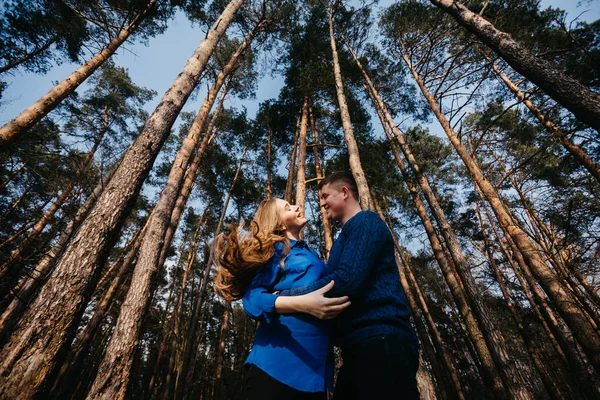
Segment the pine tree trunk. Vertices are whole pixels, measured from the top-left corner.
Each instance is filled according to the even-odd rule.
[[[542,259],[537,248],[529,239],[527,235],[515,221],[500,198],[496,190],[483,174],[481,170],[451,127],[449,122],[442,113],[436,100],[429,92],[420,77],[412,66],[410,59],[404,53],[402,57],[439,122],[467,168],[472,178],[489,202],[500,224],[506,227],[507,231],[548,295],[552,299],[562,316],[573,332],[586,352],[596,370],[600,370],[600,337],[577,305],[576,299],[567,291],[560,281],[549,269]]]
[[[552,121],[536,106],[526,96],[512,80],[498,68],[489,57],[482,53],[491,66],[494,71],[510,90],[532,113],[542,125],[554,140],[561,144],[567,151],[572,156],[600,183],[600,165],[595,162],[581,147],[577,145]]]
[[[115,276],[111,280],[109,286],[100,299],[92,317],[83,331],[79,336],[62,363],[59,371],[54,380],[52,389],[50,390],[52,398],[59,399],[65,398],[73,382],[77,380],[77,375],[81,370],[84,359],[92,343],[92,340],[96,334],[113,303],[118,293],[122,292],[122,288],[126,279],[130,275],[145,232],[145,226],[135,234],[131,248],[127,250],[127,254],[120,266]]]
[[[268,132],[267,141],[267,183],[266,198],[267,200],[271,198],[272,194],[271,183],[272,185],[272,171],[271,148],[271,144],[272,132],[270,126],[266,128]]]
[[[287,201],[291,204],[293,200],[293,185],[295,176],[295,172],[297,155],[297,150],[299,137],[301,116],[301,111],[297,120],[292,151],[290,157],[288,172],[288,178],[286,184],[286,188],[284,198]]]
[[[464,5],[453,0],[429,0],[435,5],[455,18],[457,22],[478,38],[506,61],[513,69],[538,86],[557,102],[574,114],[576,118],[600,132],[600,95],[586,87],[577,80],[567,75],[549,62],[540,57],[536,57],[531,51],[520,45],[508,34],[499,30],[481,16],[471,11]]]
[[[314,116],[311,107],[309,109],[309,115],[313,148],[315,167],[317,178],[318,180],[324,178],[324,173],[319,154],[317,144],[319,143]],[[319,209],[321,216],[325,249],[325,260],[327,260],[329,256],[330,250],[333,244],[330,221],[327,216],[326,210],[322,207],[320,207],[320,201],[317,194],[317,204],[319,204]]]
[[[229,326],[229,321],[231,304],[227,303],[223,314],[222,321],[219,338],[219,344],[216,355],[215,354],[216,362],[215,375],[212,381],[211,394],[211,398],[214,399],[215,397],[216,389],[221,379],[223,366],[223,359],[225,350],[225,346],[227,333]]]
[[[329,31],[333,62],[336,91],[344,135],[349,155],[349,163],[358,188],[360,202],[362,210],[374,210],[370,194],[370,190],[361,164],[358,146],[355,138],[344,91],[342,78],[333,26],[333,4],[329,8]]]
[[[304,213],[304,208],[306,195],[306,166],[307,144],[308,116],[308,97],[305,96],[302,108],[301,121],[299,134],[298,147],[297,173],[296,178],[296,188],[295,205],[299,206],[302,212]]]
[[[195,52],[146,123],[139,136],[127,151],[106,188],[58,262],[52,275],[36,300],[24,315],[19,329],[13,333],[8,343],[0,352],[0,397],[18,392],[18,399],[30,398],[39,390],[63,352],[64,347],[74,335],[75,329],[99,275],[99,269],[116,239],[125,218],[133,206],[143,182],[164,142],[170,133],[170,129],[185,102],[197,84],[200,76],[219,39],[224,33],[237,9],[242,5],[242,0],[232,0]],[[117,392],[107,393],[107,397],[117,396]]]
[[[66,78],[55,86],[45,95],[38,100],[12,120],[0,128],[0,148],[5,148],[11,142],[24,133],[38,122],[51,111],[65,98],[71,93],[82,83],[98,68],[134,33],[146,16],[154,6],[157,0],[149,0],[147,7],[136,16],[129,25],[125,27],[111,40],[109,44]]]

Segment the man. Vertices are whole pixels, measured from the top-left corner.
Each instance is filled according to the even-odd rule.
[[[409,320],[410,314],[400,282],[394,255],[394,243],[390,232],[378,215],[370,211],[362,211],[359,203],[357,186],[350,172],[335,172],[318,183],[320,206],[324,208],[329,219],[341,221],[342,229],[331,250],[328,262],[330,275],[305,287],[282,291],[279,296],[297,296],[314,292],[333,281],[326,293],[327,297],[348,296],[352,304],[335,319],[332,343],[341,348],[343,361],[334,392],[334,400],[359,399],[418,399],[416,376],[418,365],[418,341]]]

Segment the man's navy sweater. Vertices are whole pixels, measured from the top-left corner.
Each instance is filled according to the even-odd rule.
[[[335,281],[334,287],[325,295],[329,297],[349,296],[351,305],[336,318],[334,326],[333,337],[334,344],[341,347],[351,346],[371,337],[379,335],[399,335],[418,343],[409,319],[410,311],[406,304],[405,294],[400,284],[399,275],[395,261],[393,239],[387,227],[377,214],[370,211],[361,211],[347,221],[331,249],[328,265],[330,271],[329,275],[307,286],[283,291],[279,295],[292,296],[305,294],[321,288],[331,281]]]

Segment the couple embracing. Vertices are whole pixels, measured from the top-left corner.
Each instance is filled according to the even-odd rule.
[[[327,264],[299,237],[307,221],[301,209],[281,199],[264,200],[259,206],[247,235],[241,238],[235,229],[218,244],[218,263],[217,290],[227,300],[242,299],[246,315],[260,322],[253,347],[246,361],[244,400],[298,399],[327,399],[326,390],[332,391],[334,370],[333,345],[340,347],[343,363],[339,371],[333,396],[334,400],[354,400],[417,399],[416,373],[418,368],[418,341],[409,320],[410,316],[395,261],[393,239],[384,222],[372,211],[361,211],[356,183],[350,172],[336,172],[323,179],[318,185],[320,206],[324,208],[329,219],[340,221],[342,229],[332,247]]]

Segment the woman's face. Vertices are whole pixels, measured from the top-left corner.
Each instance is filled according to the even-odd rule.
[[[276,205],[277,213],[279,218],[283,223],[289,232],[299,232],[304,226],[307,222],[307,219],[304,217],[303,210],[301,210],[299,206],[295,205],[291,205],[286,201],[282,199],[276,199]]]

